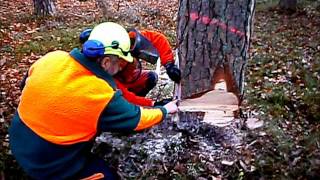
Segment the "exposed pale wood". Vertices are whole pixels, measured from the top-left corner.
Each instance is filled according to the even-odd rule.
[[[203,112],[220,111],[231,111],[231,112],[239,110],[237,105],[210,105],[204,106],[206,105],[200,105],[196,104],[194,105],[185,105],[179,106],[179,111],[188,112]]]
[[[203,118],[203,122],[213,125],[221,127],[229,125],[234,119],[234,115],[233,112],[229,111],[225,111],[218,110],[214,111],[206,112]]]
[[[263,126],[264,124],[265,123],[261,120],[256,118],[248,118],[246,121],[246,127],[252,130],[253,129],[259,128]]]
[[[192,99],[185,99],[180,102],[179,109],[181,113],[179,113],[180,119],[184,119],[192,117],[192,114],[202,112],[203,114],[202,121],[211,125],[222,127],[229,125],[234,119],[234,112],[239,110],[239,105],[238,107],[239,102],[237,96],[232,93],[227,92],[226,84],[224,81],[216,84],[214,88],[218,90],[213,90],[206,93],[200,97]]]
[[[232,112],[238,110],[238,98],[232,93],[225,92],[224,90],[213,90],[206,93],[202,96],[198,98],[190,99],[186,99],[181,101],[179,106],[179,110],[182,111],[194,111],[209,112],[215,110],[226,111],[230,111]]]

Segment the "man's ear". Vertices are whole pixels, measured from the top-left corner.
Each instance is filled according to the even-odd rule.
[[[104,69],[105,69],[105,70],[109,68],[111,64],[111,58],[108,56],[106,56],[102,58],[100,62],[100,66]]]

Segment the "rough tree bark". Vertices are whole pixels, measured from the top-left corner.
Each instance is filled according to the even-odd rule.
[[[34,8],[34,14],[37,16],[41,16],[54,15],[56,12],[56,8],[54,2],[54,0],[33,0]]]
[[[280,0],[279,5],[280,9],[284,11],[291,12],[295,12],[297,7],[297,0]]]
[[[99,7],[102,11],[104,17],[109,18],[114,16],[115,14],[119,9],[120,3],[122,1],[116,0],[118,1],[104,0],[96,0],[97,7]],[[116,7],[113,6],[116,5]]]
[[[213,89],[215,82],[220,79],[216,76],[223,72],[227,85],[227,89],[237,95],[243,95],[244,76],[250,41],[253,13],[254,15],[255,0],[180,0],[178,16],[178,26],[177,30],[178,46],[178,55],[180,62],[180,68],[182,71],[182,99],[190,97],[195,97],[202,93],[206,92]]]

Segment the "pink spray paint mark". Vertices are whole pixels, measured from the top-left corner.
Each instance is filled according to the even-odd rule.
[[[236,33],[237,31],[237,29],[233,27],[231,27],[230,30],[232,33]]]
[[[201,19],[202,23],[206,25],[210,23],[211,19],[207,16],[203,16]]]
[[[197,13],[191,13],[190,16],[190,18],[194,21],[198,19],[199,17]]]
[[[217,25],[219,22],[220,21],[216,19],[212,19],[210,23],[212,25]]]
[[[207,16],[199,16],[199,14],[195,12],[191,12],[190,15],[191,20],[195,21],[196,20],[200,19],[202,23],[206,25],[210,24],[211,26],[215,25],[219,27],[224,30],[226,30],[238,36],[242,37],[246,34],[242,32],[241,31],[234,27],[228,27],[226,23],[218,19],[212,18],[212,19]]]

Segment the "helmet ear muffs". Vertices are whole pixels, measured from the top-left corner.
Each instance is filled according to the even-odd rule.
[[[81,32],[79,38],[80,43],[83,44],[87,41],[92,31],[92,29],[90,28],[88,29],[87,29]]]
[[[101,42],[97,40],[88,40],[83,44],[82,51],[83,53],[86,57],[91,58],[96,58],[103,57],[105,52],[105,47],[102,42]]]

